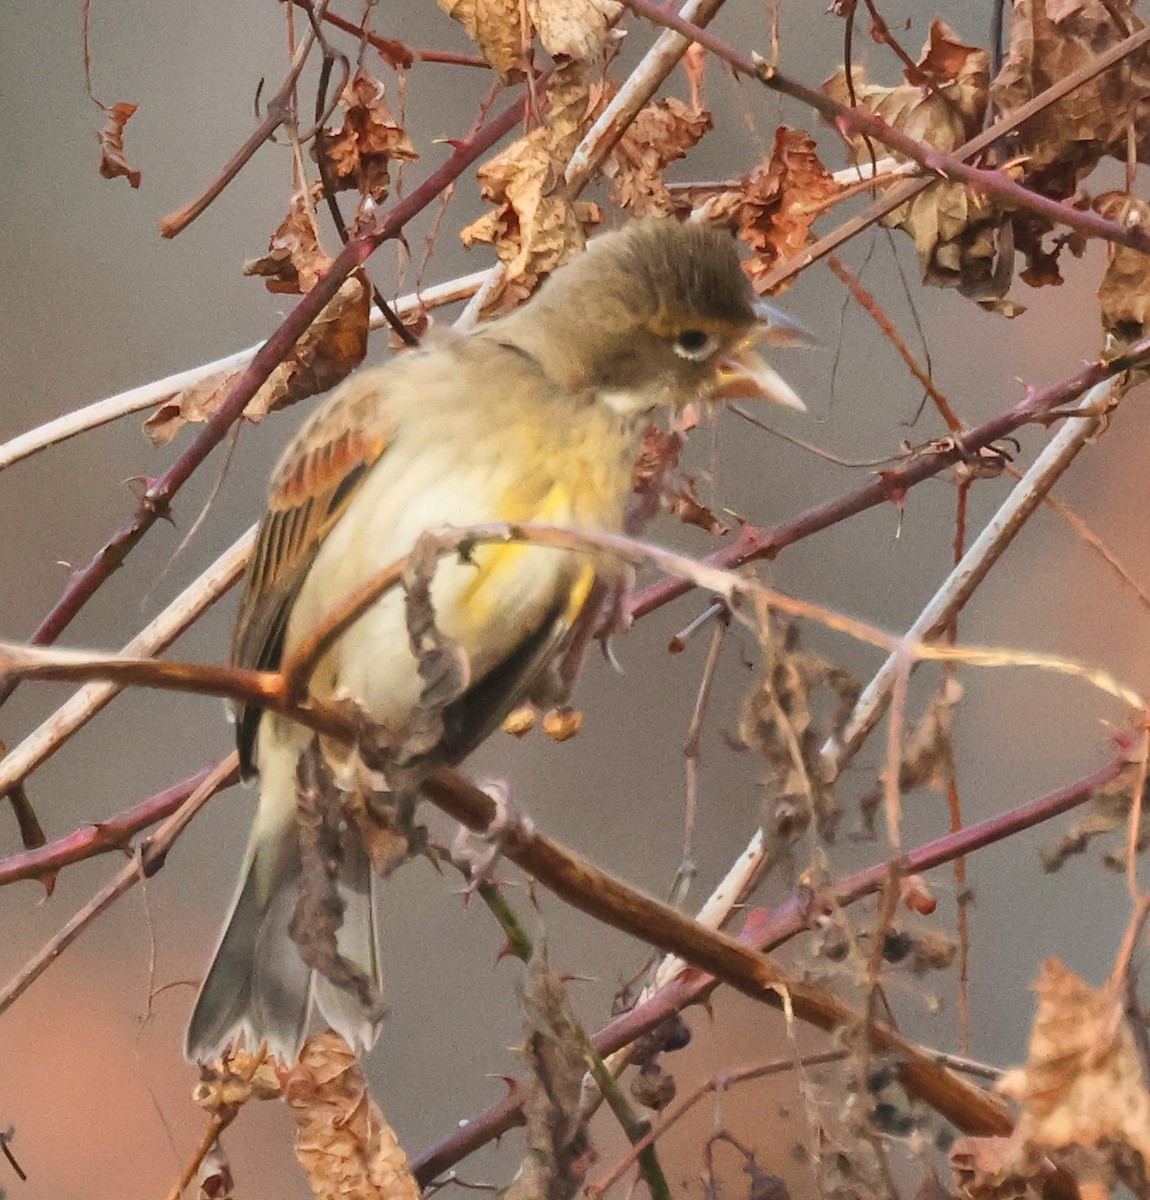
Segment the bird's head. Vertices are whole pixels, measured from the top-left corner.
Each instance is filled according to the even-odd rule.
[[[499,333],[537,359],[545,371],[568,392],[588,395],[626,416],[639,415],[659,406],[680,407],[692,400],[755,396],[800,409],[803,403],[760,354],[763,346],[804,340],[799,326],[756,298],[739,263],[735,240],[729,233],[671,219],[644,219],[593,240],[585,252],[557,271],[527,305],[499,323]]]

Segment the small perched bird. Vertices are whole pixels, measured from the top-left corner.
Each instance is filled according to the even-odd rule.
[[[780,317],[755,300],[729,234],[671,220],[647,219],[593,240],[584,253],[554,273],[528,304],[465,335],[430,336],[421,347],[349,379],[302,427],[272,474],[268,506],[248,570],[233,643],[232,662],[243,668],[275,670],[344,597],[407,553],[425,530],[490,522],[535,522],[577,530],[619,532],[623,523],[642,434],[653,412],[729,395],[758,396],[801,409],[801,402],[757,352],[777,335]],[[301,865],[297,820],[298,763],[315,740],[308,729],[250,706],[237,717],[242,770],[259,775],[259,802],[236,899],[192,1015],[185,1048],[190,1059],[207,1060],[224,1051],[238,1035],[289,1061],[297,1057],[313,1006],[354,1048],[373,1044],[379,1013],[359,994],[310,969],[290,935]],[[478,545],[467,559],[442,559],[430,587],[436,627],[464,651],[468,687],[444,709],[442,737],[418,762],[425,767],[459,762],[521,702],[566,643],[596,580],[612,570],[603,557],[522,544]],[[406,623],[403,596],[393,589],[340,637],[309,680],[312,697],[353,700],[390,744],[400,744],[421,702],[422,684]],[[345,835],[338,887],[343,906],[338,951],[379,986],[371,864],[358,837]],[[341,786],[352,749],[323,747]]]

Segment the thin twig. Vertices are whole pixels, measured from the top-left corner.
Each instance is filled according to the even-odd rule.
[[[839,498],[811,508],[785,524],[769,529],[758,529],[748,523],[740,527],[738,540],[701,560],[712,567],[735,568],[758,559],[773,559],[782,549],[872,507],[902,499],[910,488],[959,462],[976,461],[978,452],[1009,436],[1026,424],[1043,420],[1052,410],[1077,399],[1091,387],[1116,377],[1150,354],[1150,335],[1139,340],[1122,359],[1089,364],[1072,377],[1044,389],[1028,389],[1024,398],[1005,412],[912,458],[905,466],[882,472],[878,479]],[[628,616],[634,620],[686,593],[692,585],[679,579],[664,578],[631,597]],[[1072,424],[1089,418],[1073,417]]]
[[[299,76],[316,41],[315,34],[309,31],[308,36],[297,47],[284,82],[267,106],[266,114],[257,127],[225,164],[201,195],[183,208],[163,218],[159,225],[161,235],[166,238],[173,238],[183,231],[210,206],[279,127],[292,118],[292,99]],[[319,8],[326,8],[329,0],[322,0]]]
[[[213,765],[127,809],[88,825],[82,826],[63,836],[31,851],[26,851],[0,859],[0,886],[23,880],[38,879],[54,874],[64,867],[108,852],[126,849],[135,835],[175,812],[217,767]],[[223,788],[239,780],[237,771],[235,778],[224,782]]]
[[[234,752],[215,767],[175,813],[166,819],[153,834],[142,843],[132,861],[123,868],[46,943],[0,991],[0,1015],[59,957],[90,923],[140,880],[158,869],[171,846],[185,827],[214,795],[237,777],[239,757]]]

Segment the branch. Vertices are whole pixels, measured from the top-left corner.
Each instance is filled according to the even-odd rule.
[[[959,180],[981,192],[996,195],[1018,207],[1028,209],[1085,234],[1150,253],[1150,233],[1138,225],[1128,226],[1102,217],[1092,211],[1077,209],[1019,185],[1004,171],[972,167],[960,158],[919,142],[867,111],[843,105],[822,93],[786,77],[760,59],[745,56],[710,33],[647,0],[623,0],[630,9],[655,23],[670,28],[699,43],[740,72],[757,79],[769,88],[810,106],[842,132],[872,137],[944,179]]]
[[[1114,402],[1115,380],[1095,384],[1076,406],[1081,419],[1068,419],[1028,469],[905,634],[911,642],[930,641],[951,623],[1081,449],[1093,438],[1106,421],[1109,408]],[[841,740],[824,748],[823,755],[835,774],[850,761],[885,710],[897,677],[905,665],[905,658],[896,653],[889,657],[859,697],[845,727]]]
[[[132,861],[119,872],[0,990],[0,1016],[42,974],[91,922],[142,878],[146,878],[160,868],[169,849],[183,829],[214,795],[234,781],[238,773],[238,755],[234,752],[207,774],[199,785],[183,803],[139,848]]]
[[[74,410],[0,444],[0,471],[51,446],[130,414],[152,408],[171,399],[177,393],[197,387],[214,375],[226,376],[249,363],[261,347],[257,344],[223,358],[163,378]],[[488,269],[402,296],[392,304],[393,312],[402,317],[454,303],[472,296],[491,273]],[[369,327],[374,330],[386,324],[383,314],[373,307],[369,319]]]
[[[73,573],[63,595],[29,639],[40,646],[54,641],[102,584],[113,573],[160,516],[167,516],[173,498],[225,435],[258,390],[340,288],[342,281],[384,242],[393,237],[452,181],[504,136],[521,118],[525,101],[518,100],[457,146],[448,160],[371,227],[351,238],[312,290],[306,294],[254,356],[251,363],[190,446],[163,475],[148,486],[132,519],[113,535],[87,566]],[[10,694],[10,689],[0,692],[0,703]]]
[[[162,652],[234,585],[244,570],[254,542],[254,528],[243,535],[139,633],[126,644],[121,653],[130,657],[152,656]],[[61,745],[116,697],[122,689],[122,685],[101,681],[88,684],[71,697],[0,760],[0,794],[8,791],[50,757]]]
[[[1099,788],[1114,781],[1130,766],[1125,754],[1111,764],[1069,786],[1002,815],[933,840],[906,855],[898,867],[908,873],[926,871],[1056,817],[1088,801]],[[603,1056],[620,1050],[686,1007],[704,1003],[720,982],[715,976],[690,970],[665,985],[657,994],[611,1021],[591,1039]],[[458,1129],[411,1163],[417,1178],[424,1187],[462,1159],[523,1121],[521,1093],[513,1092],[483,1113],[460,1124]],[[771,912],[751,914],[737,940],[761,950],[772,949],[807,929],[810,915],[810,895],[804,891]],[[828,890],[838,904],[847,905],[882,888],[892,868],[890,863],[881,863],[832,884]]]
[[[216,764],[112,816],[79,828],[39,848],[0,859],[0,886],[23,880],[37,879],[53,874],[65,866],[115,850],[127,850],[136,834],[175,812],[221,765]],[[238,771],[220,784],[221,790],[238,781]]]
[[[521,823],[503,834],[501,850],[536,880],[565,901],[599,921],[684,960],[753,999],[793,1012],[799,1018],[826,1031],[864,1026],[873,1047],[901,1058],[900,1076],[909,1093],[922,1100],[967,1133],[1007,1135],[1014,1125],[1003,1102],[942,1069],[930,1053],[879,1021],[867,1024],[859,1013],[821,987],[790,978],[774,964],[734,937],[702,926],[668,906],[627,887],[586,860]],[[494,800],[454,772],[440,768],[421,784],[421,791],[440,809],[477,832],[486,832],[505,819]]]
[[[900,503],[908,489],[957,463],[977,459],[977,452],[1012,434],[1026,424],[1043,421],[1052,411],[1076,400],[1091,387],[1121,374],[1150,353],[1150,335],[1137,341],[1118,360],[1091,363],[1070,378],[1042,390],[1029,389],[1023,399],[1003,413],[967,431],[932,444],[937,447],[910,459],[905,467],[883,471],[876,480],[844,496],[807,510],[791,521],[767,530],[744,524],[736,542],[705,557],[701,562],[714,567],[733,569],[758,559],[772,559],[784,548],[859,513],[887,502]],[[634,620],[686,593],[692,585],[680,579],[666,578],[637,593],[630,602],[629,617]]]

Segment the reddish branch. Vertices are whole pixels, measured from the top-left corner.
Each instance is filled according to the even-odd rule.
[[[843,133],[872,137],[944,179],[959,180],[976,190],[994,195],[1093,237],[1097,237],[1150,253],[1150,234],[1140,226],[1127,226],[1048,198],[1021,186],[1003,171],[973,167],[959,158],[919,142],[871,113],[843,105],[824,94],[788,78],[764,62],[740,53],[710,32],[647,0],[624,0],[629,8],[656,24],[670,28],[700,44],[739,72],[759,80],[766,86],[811,107]]]
[[[880,889],[893,869],[905,874],[923,872],[1052,819],[1088,801],[1098,789],[1116,780],[1129,766],[1126,755],[1077,782],[999,816],[933,840],[906,855],[898,864],[880,863],[830,885],[826,894],[844,906]],[[713,976],[692,968],[686,971],[650,999],[611,1021],[591,1039],[597,1051],[604,1056],[623,1048],[688,1006],[704,1003],[720,982]],[[523,1121],[521,1092],[513,1091],[500,1102],[463,1124],[453,1133],[413,1161],[412,1170],[423,1187],[470,1154]],[[808,928],[813,906],[810,892],[799,893],[774,910],[753,910],[737,939],[759,951],[775,948]]]
[[[758,559],[771,559],[784,548],[866,510],[886,502],[901,503],[908,489],[958,462],[975,459],[977,452],[1016,432],[1022,426],[1049,418],[1050,413],[1080,396],[1090,388],[1125,371],[1150,353],[1150,335],[1132,344],[1125,354],[1109,362],[1092,362],[1070,378],[1042,390],[1029,390],[1023,399],[1003,413],[963,433],[952,435],[935,444],[935,448],[911,458],[905,466],[882,471],[874,481],[855,491],[804,512],[789,522],[764,531],[746,523],[734,543],[700,560],[710,566],[732,569]],[[666,577],[633,596],[629,613],[633,620],[686,593],[692,585],[683,579]]]
[[[135,835],[173,813],[217,768],[213,765],[133,806],[95,823],[77,829],[34,850],[12,855],[0,860],[0,886],[23,880],[38,879],[53,875],[62,867],[115,850],[127,851]],[[232,786],[239,775],[235,775],[222,786]]]
[[[449,159],[370,228],[357,231],[313,289],[304,296],[257,353],[192,444],[163,475],[149,483],[132,518],[111,537],[86,566],[72,573],[63,595],[28,639],[35,645],[51,645],[158,519],[169,515],[171,500],[227,433],[251,399],[331,299],[349,274],[367,260],[380,244],[396,236],[405,224],[436,198],[440,192],[515,126],[524,113],[524,100],[518,100],[455,147]],[[11,693],[13,683],[0,690],[0,703]]]

